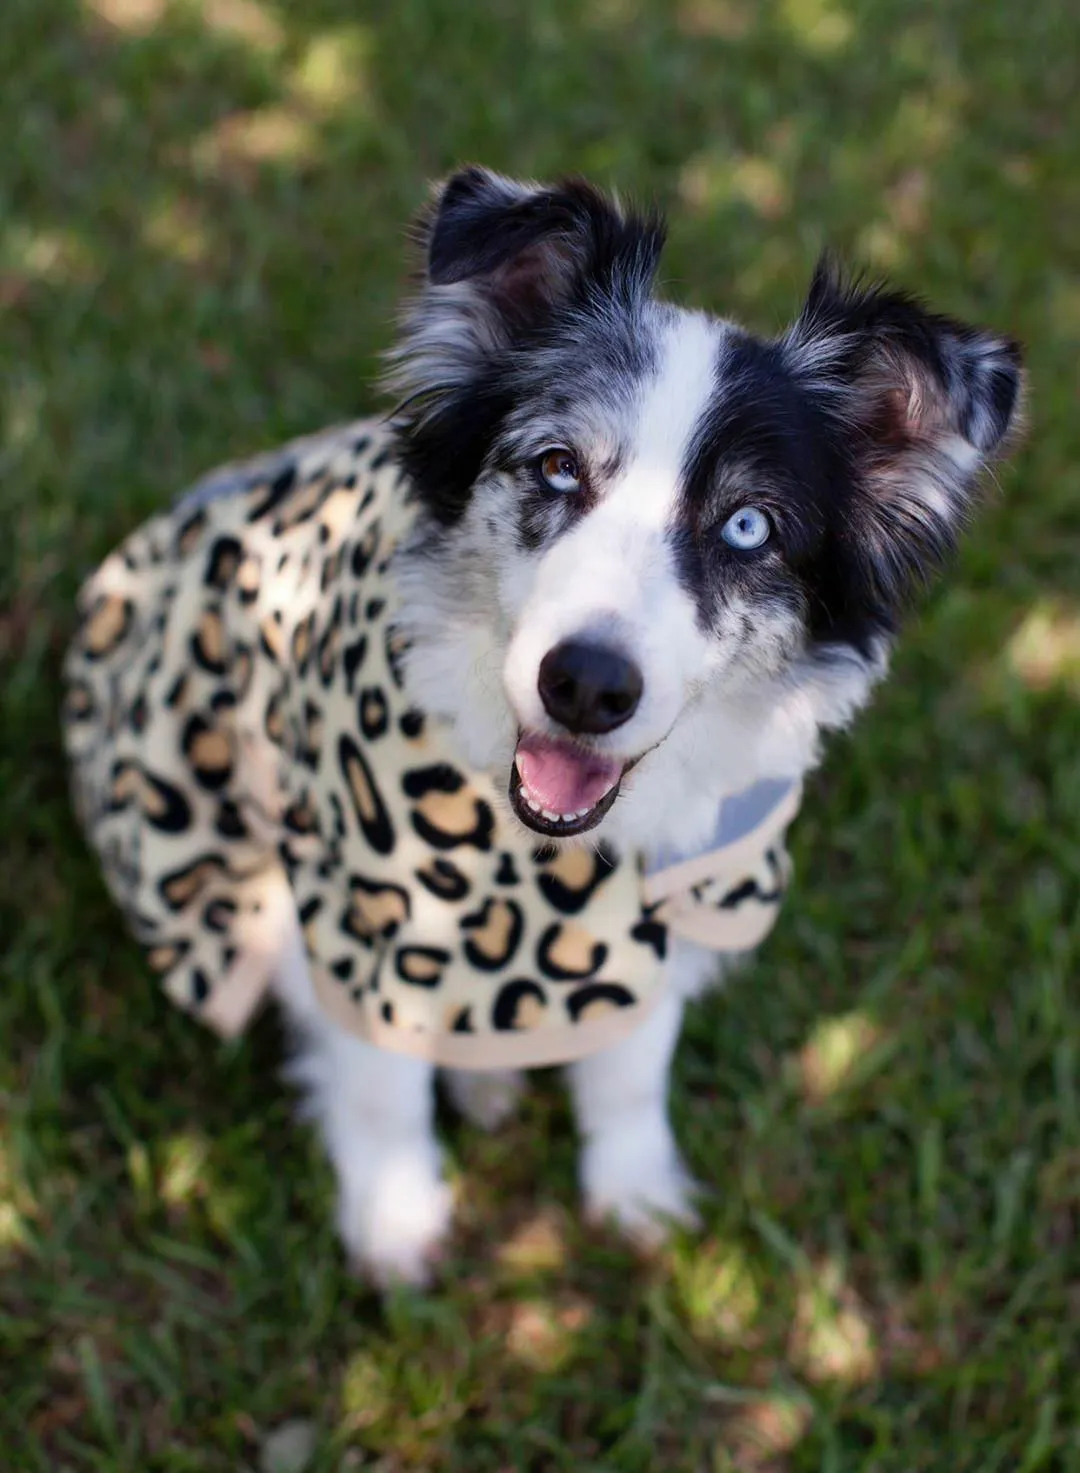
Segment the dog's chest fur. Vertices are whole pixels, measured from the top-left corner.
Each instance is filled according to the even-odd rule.
[[[593,848],[544,849],[511,818],[491,779],[458,763],[446,732],[411,704],[403,679],[390,558],[412,515],[384,426],[366,422],[327,432],[211,477],[135,533],[90,579],[82,594],[80,631],[68,657],[65,723],[78,809],[115,896],[173,999],[224,1032],[240,1027],[267,980],[258,965],[260,927],[287,879],[300,919],[321,1004],[344,1026],[374,1042],[464,1068],[558,1063],[604,1046],[632,1028],[659,992],[674,907],[644,889],[638,859]],[[787,873],[782,848],[775,832],[727,873],[688,875],[685,897],[698,920],[707,912],[715,946],[752,946],[772,925]]]

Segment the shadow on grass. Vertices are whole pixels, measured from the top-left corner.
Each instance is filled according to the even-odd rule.
[[[1063,2],[1012,20],[1006,7],[827,0],[540,0],[528,7],[323,0],[8,0],[0,43],[3,364],[0,499],[9,553],[0,559],[0,798],[4,1161],[0,1170],[1,1332],[16,1373],[0,1421],[31,1467],[204,1469],[254,1464],[264,1429],[287,1416],[313,1416],[327,1432],[326,1468],[362,1449],[381,1468],[938,1468],[1042,1467],[1067,1453],[1078,1381],[1064,1319],[1076,1296],[1077,1014],[1067,986],[1076,964],[1080,722],[1072,686],[1080,524],[1076,414],[1080,169],[1067,118],[1078,22]],[[154,995],[69,820],[55,721],[55,671],[79,575],[141,516],[217,460],[374,406],[375,355],[389,341],[405,223],[431,178],[469,157],[521,174],[587,173],[667,204],[674,218],[666,272],[673,294],[772,329],[790,316],[824,240],[947,305],[1029,340],[1034,383],[1031,435],[946,586],[928,605],[875,712],[835,749],[797,830],[801,884],[767,952],[737,988],[694,1011],[680,1055],[676,1115],[695,1170],[714,1190],[703,1236],[643,1269],[615,1242],[572,1225],[573,1147],[562,1097],[544,1087],[519,1126],[491,1141],[452,1129],[464,1220],[443,1293],[382,1311],[344,1276],[331,1236],[328,1175],[274,1080],[282,1044],[270,1020],[236,1050],[219,1050]]]

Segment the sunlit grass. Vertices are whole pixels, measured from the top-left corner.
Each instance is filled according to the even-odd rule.
[[[1020,11],[963,0],[604,0],[465,7],[442,0],[8,0],[0,30],[0,335],[0,1038],[0,1462],[20,1473],[231,1473],[258,1466],[273,1433],[299,1427],[310,1473],[504,1473],[508,1469],[635,1473],[1034,1473],[1077,1469],[1080,1198],[1080,629],[1080,419],[1075,411],[1080,340],[1080,138],[1073,126],[1080,16],[1061,0]],[[573,1128],[556,1082],[541,1081],[518,1122],[489,1138],[451,1124],[446,1150],[462,1218],[436,1293],[379,1303],[350,1275],[334,1239],[331,1173],[277,1081],[284,1043],[269,1017],[236,1046],[220,1047],[163,1001],[121,929],[72,825],[56,728],[56,672],[79,575],[131,526],[213,463],[369,408],[403,276],[402,231],[433,177],[465,158],[540,177],[579,170],[671,208],[665,291],[775,332],[795,313],[821,245],[1029,342],[1032,423],[939,592],[920,607],[882,694],[852,737],[834,742],[792,835],[798,874],[783,920],[756,966],[690,1014],[672,1096],[679,1132],[706,1195],[702,1228],[648,1263],[577,1217]]]

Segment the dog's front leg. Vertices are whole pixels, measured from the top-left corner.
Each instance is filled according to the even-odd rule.
[[[692,1225],[698,1220],[691,1203],[696,1186],[680,1159],[668,1119],[669,1068],[680,1029],[683,1003],[673,988],[655,1006],[647,1019],[622,1043],[570,1066],[569,1078],[582,1145],[580,1173],[587,1214],[593,1218],[609,1218],[644,1248],[655,1246],[666,1237],[665,1219]]]
[[[442,1175],[440,1150],[433,1131],[434,1072],[429,1063],[385,1051],[340,1033],[325,1039],[326,1088],[319,1092],[321,1129],[338,1177],[338,1228],[346,1248],[357,1267],[382,1287],[395,1283],[425,1285],[450,1223],[451,1193]]]
[[[371,1046],[329,1026],[312,1033],[309,1026],[299,1054],[290,1067],[291,1078],[306,1088],[311,1113],[317,1118],[338,1182],[338,1228],[345,1247],[356,1268],[383,1288],[397,1282],[420,1286],[427,1282],[451,1220],[451,1194],[441,1172],[440,1150],[433,1131],[434,1090],[432,1065]]]

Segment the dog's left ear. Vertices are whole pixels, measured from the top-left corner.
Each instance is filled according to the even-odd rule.
[[[785,341],[793,368],[824,394],[822,401],[832,412],[860,491],[850,509],[849,537],[867,547],[878,589],[895,605],[949,551],[968,516],[983,467],[1001,452],[1017,419],[1023,380],[1021,350],[1015,341],[934,313],[904,293],[846,283],[828,259],[818,266],[801,316]]]

